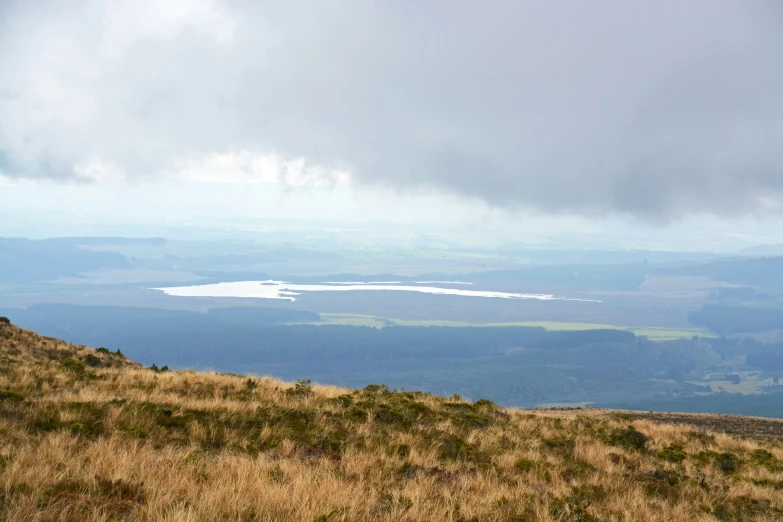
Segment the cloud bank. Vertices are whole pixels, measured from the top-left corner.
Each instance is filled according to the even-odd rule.
[[[617,213],[664,220],[703,212],[726,216],[783,211],[783,9],[776,0],[606,1],[401,2],[358,0],[335,2],[221,2],[206,0],[148,1],[91,0],[82,2],[5,2],[0,7],[0,169],[4,176],[80,180],[159,177],[242,182],[274,181],[294,185],[377,185],[405,191],[423,187],[480,199],[495,207],[592,216]]]

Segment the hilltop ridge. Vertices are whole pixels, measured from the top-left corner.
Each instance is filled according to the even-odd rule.
[[[646,520],[770,521],[783,519],[783,422],[770,419],[583,409],[506,410],[487,400],[468,401],[458,396],[446,398],[419,392],[390,390],[379,383],[357,391],[307,382],[287,383],[272,378],[144,368],[117,352],[74,345],[0,322],[0,521],[204,520],[279,521],[559,521],[582,522]]]

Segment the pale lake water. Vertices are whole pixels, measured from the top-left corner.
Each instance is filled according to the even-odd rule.
[[[265,281],[243,281],[201,285],[155,288],[171,296],[194,297],[230,297],[296,300],[298,296],[308,292],[383,291],[400,291],[472,297],[511,299],[530,299],[550,301],[555,300],[600,302],[595,300],[561,297],[548,294],[531,294],[476,290],[430,286],[435,284],[462,285],[466,286],[472,284],[458,281],[426,281],[404,284],[400,282],[326,282],[318,284],[297,284],[280,281],[269,280]]]

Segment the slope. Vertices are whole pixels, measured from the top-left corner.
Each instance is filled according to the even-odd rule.
[[[300,382],[292,384],[265,377],[147,370],[116,353],[70,345],[0,322],[0,521],[98,521],[115,520],[174,521],[565,521],[780,520],[783,514],[783,424],[768,420],[734,418],[724,424],[716,417],[658,415],[590,409],[504,410],[483,399],[475,402],[371,386],[357,391]],[[738,426],[742,436],[729,433]]]

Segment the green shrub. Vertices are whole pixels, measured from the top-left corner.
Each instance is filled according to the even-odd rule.
[[[674,463],[679,463],[685,460],[687,456],[683,450],[683,446],[681,444],[673,443],[666,447],[656,452],[656,457],[663,460]]]
[[[139,426],[131,425],[121,425],[119,430],[133,438],[144,440],[149,439],[151,435],[150,431],[145,428]]]
[[[2,472],[7,465],[11,463],[12,457],[9,455],[0,455],[0,472]]]
[[[751,461],[755,464],[762,466],[772,472],[778,472],[783,471],[783,464],[774,457],[769,451],[763,449],[753,450],[751,457]]]
[[[746,496],[741,496],[725,500],[712,509],[712,515],[717,519],[721,521],[742,522],[749,520],[754,520],[761,516],[770,512],[771,505],[769,500],[763,499],[756,499]]]
[[[693,457],[697,463],[704,464],[711,463],[721,471],[728,474],[733,473],[739,466],[740,462],[738,457],[731,453],[719,453],[712,451],[703,451]]]
[[[493,402],[487,399],[482,398],[478,400],[473,404],[477,407],[485,408],[483,407],[489,408],[495,410],[500,408]]]
[[[379,404],[373,412],[373,418],[374,422],[395,426],[404,429],[410,428],[412,424],[411,420],[406,417],[404,412],[387,404]]]
[[[472,404],[456,402],[444,403],[443,407],[452,423],[454,425],[460,428],[468,429],[481,428],[485,428],[491,425],[495,420],[491,413],[487,414],[477,410],[476,406]]]
[[[583,480],[597,471],[597,468],[596,468],[584,460],[567,457],[563,463],[563,468],[561,474],[562,479],[566,481],[579,480]]]
[[[479,465],[483,467],[491,464],[491,460],[489,456],[479,450],[475,445],[467,443],[464,439],[457,435],[448,435],[440,445],[438,453],[439,457],[443,460],[470,462]]]
[[[715,435],[711,434],[704,431],[690,431],[686,433],[687,438],[691,440],[695,440],[700,442],[704,445],[710,445],[715,443]]]
[[[284,483],[288,481],[288,477],[284,470],[283,470],[278,463],[276,466],[269,471],[269,477],[272,482],[280,484]]]
[[[575,439],[564,436],[556,436],[558,437],[546,438],[542,438],[541,441],[544,448],[561,453],[572,453],[575,446]]]
[[[349,435],[347,431],[343,429],[338,429],[330,432],[319,430],[315,432],[313,446],[322,451],[339,457],[348,441]]]
[[[730,453],[722,453],[716,461],[716,464],[719,469],[725,473],[731,473],[735,472],[739,465],[739,461],[737,457]]]
[[[17,392],[0,390],[0,401],[19,402],[24,400],[24,395]]]
[[[411,449],[410,445],[404,444],[400,444],[395,447],[394,453],[400,458],[405,459],[410,455]]]
[[[42,412],[38,414],[30,421],[28,425],[31,430],[39,432],[49,432],[61,429],[63,425],[60,420],[59,412]]]
[[[348,394],[344,394],[337,397],[328,399],[327,402],[346,408],[350,406],[353,402],[353,398]]]
[[[514,464],[514,468],[517,472],[521,473],[525,473],[534,470],[538,465],[536,461],[528,459],[522,458],[518,458]]]
[[[599,500],[606,494],[599,486],[572,487],[572,491],[566,498],[556,499],[550,504],[550,511],[553,517],[562,522],[600,522],[603,520],[587,511],[594,501]]]
[[[634,426],[630,425],[624,429],[616,429],[611,432],[606,441],[611,445],[639,451],[645,450],[649,439],[646,435],[636,430]]]
[[[763,487],[769,487],[778,490],[783,490],[783,480],[778,480],[768,479],[749,479],[755,485]]]
[[[87,354],[84,358],[84,362],[87,366],[94,367],[100,367],[102,364],[101,359],[96,356],[92,354]]]
[[[407,511],[413,506],[413,502],[410,498],[403,496],[395,496],[389,493],[383,493],[378,499],[375,505],[375,510],[380,512],[387,513],[394,511]]]
[[[345,412],[345,418],[351,421],[356,422],[366,422],[368,419],[368,410],[357,406],[353,406]]]
[[[70,356],[67,356],[60,362],[64,369],[70,372],[79,374],[84,373],[85,369],[84,363]]]
[[[285,394],[290,397],[302,398],[312,396],[313,392],[310,379],[304,379],[296,382],[293,388],[290,388],[285,391]]]

